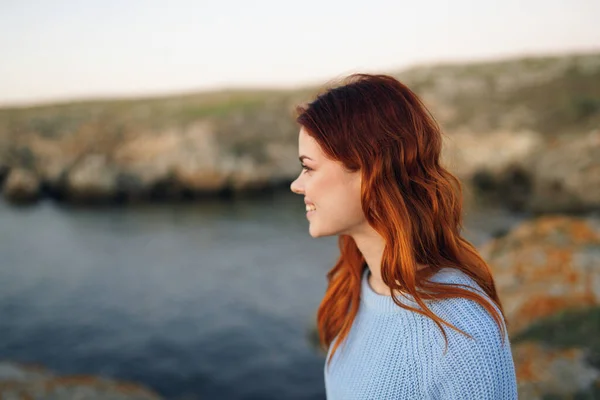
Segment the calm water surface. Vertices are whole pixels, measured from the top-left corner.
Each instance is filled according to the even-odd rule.
[[[232,201],[204,201],[199,203],[87,209],[69,208],[47,201],[32,207],[16,208],[0,202],[0,359],[42,364],[59,373],[95,374],[139,382],[172,399],[324,399],[323,356],[316,353],[308,343],[307,334],[325,289],[325,274],[338,256],[336,237],[314,239],[309,236],[302,198],[291,194],[279,193],[267,198]],[[507,229],[523,218],[503,211],[467,212],[465,237],[478,245],[489,239],[494,231]]]

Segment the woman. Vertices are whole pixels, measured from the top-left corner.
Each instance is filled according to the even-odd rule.
[[[327,353],[324,381],[329,400],[372,399],[517,399],[515,371],[504,316],[490,269],[472,245],[461,236],[462,191],[459,181],[439,164],[443,134],[415,93],[392,77],[383,75],[355,74],[340,86],[330,88],[305,107],[298,107],[299,152],[303,170],[291,186],[292,191],[304,197],[312,237],[339,235],[340,258],[327,276],[328,286],[317,315],[320,340]]]

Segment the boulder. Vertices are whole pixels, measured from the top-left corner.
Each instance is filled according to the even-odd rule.
[[[539,155],[535,157],[530,169],[533,187],[527,208],[538,213],[563,212],[578,212],[592,210],[600,210],[600,129],[581,136],[568,137],[550,142],[540,150]]]
[[[528,400],[561,399],[586,398],[594,399],[600,392],[600,370],[588,362],[589,354],[587,350],[581,347],[559,348],[535,342],[525,342],[512,345],[512,350],[518,385],[519,399]]]
[[[573,310],[566,310],[537,321],[520,333],[512,337],[512,347],[519,387],[520,399],[539,399],[554,398],[558,399],[589,398],[600,398],[600,307],[595,306]]]
[[[9,171],[8,175],[5,180],[2,191],[5,198],[12,203],[29,203],[37,200],[40,195],[40,188],[41,186],[39,177],[33,171],[17,168]]]
[[[544,140],[542,136],[535,132],[522,130],[523,131],[500,131],[484,132],[456,131],[444,136],[442,158],[451,171],[463,180],[471,180],[479,172],[485,171],[494,176],[498,175],[511,166],[523,164],[537,150]]]
[[[465,185],[473,189],[480,198],[504,205],[513,209],[530,211],[539,214],[561,212],[583,212],[600,210],[600,131],[596,130],[585,134],[575,134],[552,138],[545,138],[540,134],[530,131],[499,131],[483,133],[476,133],[464,131],[454,132],[445,137],[444,148],[442,157],[449,170],[457,175]]]
[[[116,196],[118,171],[109,162],[106,155],[100,154],[89,154],[73,165],[70,170],[66,173],[65,184],[66,194],[68,198],[79,201],[99,201],[110,200]]]
[[[530,131],[498,131],[479,133],[464,131],[454,132],[445,136],[442,159],[449,170],[457,176],[462,182],[466,192],[473,197],[469,202],[484,200],[504,205],[517,210],[524,208],[530,196],[532,174],[530,170],[530,160],[542,145],[544,140],[540,134]]]
[[[136,186],[148,192],[161,187],[167,181],[172,189],[196,191],[217,191],[225,185],[227,177],[219,167],[219,149],[213,139],[213,132],[210,125],[200,122],[187,127],[178,129],[169,129],[153,134],[141,135],[128,140],[113,153],[114,167],[119,170],[122,176],[127,176],[129,181],[136,181]]]
[[[600,230],[597,224],[587,220],[562,216],[548,216],[526,221],[504,236],[493,240],[482,247],[481,253],[492,268],[498,293],[504,308],[510,332],[517,333],[538,319],[569,309],[573,309],[600,304]]]

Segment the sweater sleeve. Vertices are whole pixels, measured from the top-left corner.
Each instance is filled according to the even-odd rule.
[[[472,339],[455,330],[445,326],[445,330],[448,337],[448,347],[445,354],[441,351],[433,372],[432,392],[432,398],[436,399],[471,400],[517,400],[517,385],[514,365],[509,338],[505,334],[503,343],[501,336],[501,331],[492,316],[479,304],[471,300],[463,299],[452,299],[453,315],[457,316],[455,321],[448,321],[443,315],[439,316],[472,336]],[[446,345],[440,332],[442,346]],[[436,341],[440,344],[439,335]]]

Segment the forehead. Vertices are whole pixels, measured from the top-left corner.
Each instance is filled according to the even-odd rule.
[[[308,133],[303,126],[299,132],[299,152],[301,156],[304,155],[310,157],[314,159],[319,157],[323,154],[320,148],[320,146],[315,139],[308,134]]]

